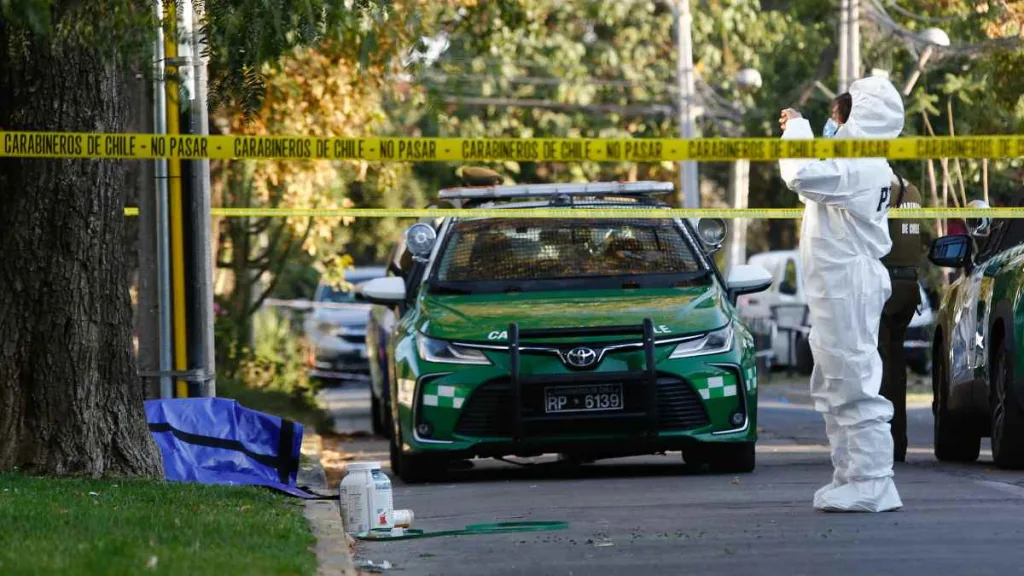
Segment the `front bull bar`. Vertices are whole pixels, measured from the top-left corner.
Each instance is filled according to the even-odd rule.
[[[524,437],[524,422],[551,419],[547,417],[534,417],[524,421],[522,398],[523,385],[574,383],[579,381],[579,376],[575,374],[553,375],[521,375],[520,370],[520,360],[522,339],[541,339],[575,337],[624,336],[641,335],[646,367],[642,372],[629,371],[594,374],[587,379],[587,383],[618,382],[623,384],[640,383],[644,386],[644,412],[647,436],[658,436],[657,379],[654,328],[653,321],[646,317],[641,325],[520,330],[518,323],[511,323],[508,330],[510,367],[510,382],[514,415],[513,441],[518,442]]]

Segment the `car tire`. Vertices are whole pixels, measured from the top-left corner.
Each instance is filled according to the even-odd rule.
[[[934,396],[933,412],[934,416],[934,454],[939,461],[946,462],[973,462],[977,460],[980,453],[980,435],[970,423],[952,413],[947,406],[947,398],[949,391],[948,378],[946,374],[946,368],[942,362],[934,364],[932,373]],[[936,358],[943,358],[941,354],[936,354]]]
[[[711,473],[750,473],[756,468],[756,451],[754,442],[742,442],[740,443],[726,443],[702,444],[689,447],[683,451],[683,459],[689,467],[699,470],[706,467]]]
[[[1005,469],[1024,470],[1024,414],[1019,405],[1013,386],[1013,368],[1012,357],[1013,351],[1009,349],[1004,338],[994,346],[991,362],[990,388],[991,392],[991,421],[992,427],[991,440],[993,459],[997,467]]]
[[[401,432],[396,430],[389,441],[391,472],[396,475],[406,484],[416,484],[441,481],[445,479],[447,467],[444,461],[436,457],[425,455],[404,454],[399,447]]]

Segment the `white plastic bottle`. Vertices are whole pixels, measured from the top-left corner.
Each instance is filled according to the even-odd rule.
[[[356,462],[348,464],[346,475],[339,486],[341,509],[346,529],[351,535],[379,528],[392,528],[393,503],[391,483],[389,478],[383,473],[379,462]]]

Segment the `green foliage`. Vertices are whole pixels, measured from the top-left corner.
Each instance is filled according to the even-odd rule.
[[[308,356],[308,343],[298,336],[290,318],[283,312],[273,308],[263,308],[252,317],[254,341],[251,348],[229,337],[223,340],[234,344],[223,359],[227,377],[239,378],[248,388],[286,392],[298,398],[311,397],[315,392],[315,388],[307,376],[304,361]],[[225,316],[225,323],[237,320]],[[224,327],[225,332],[231,328]]]
[[[115,2],[100,0],[0,0],[0,26],[8,43],[3,49],[7,50],[10,58],[15,59],[26,54],[21,45],[36,41],[74,42],[90,46],[93,51],[113,60],[145,60],[151,53],[152,41],[155,37],[155,15],[151,4],[145,0],[126,0]]]
[[[51,30],[50,9],[50,0],[0,0],[0,14],[8,23],[36,34],[45,34]]]
[[[219,317],[215,326],[217,347],[218,395],[233,398],[250,408],[296,419],[318,429],[324,429],[328,420],[316,403],[317,383],[308,377],[305,361],[310,352],[310,345],[300,334],[298,322],[287,310],[267,307],[260,310],[253,317],[253,344],[250,348],[239,341],[237,325],[239,318],[229,315]]]
[[[317,561],[312,551],[314,539],[298,505],[263,488],[214,486],[157,481],[30,478],[16,473],[0,475],[0,523],[4,528],[0,559],[0,574],[74,574],[82,576],[122,574],[145,574],[202,576],[315,574]]]
[[[437,63],[417,73],[428,92],[429,106],[412,103],[388,108],[392,118],[401,118],[396,133],[472,137],[671,137],[676,135],[675,29],[671,3],[650,0],[575,2],[544,0],[498,0],[446,15],[451,46]],[[703,0],[693,3],[693,50],[700,102],[705,108],[698,121],[702,136],[778,136],[777,112],[784,107],[798,107],[818,127],[828,116],[829,99],[814,85],[836,86],[836,2],[825,0],[762,2],[755,0]],[[920,113],[928,114],[940,135],[950,133],[945,117],[948,97],[954,98],[957,134],[1006,133],[1021,127],[1024,51],[1008,49],[983,58],[937,51],[908,101],[907,134],[922,133]],[[991,40],[995,24],[1011,30],[1013,18],[999,4],[944,0],[920,0],[903,6],[908,12],[950,19],[944,25],[957,46]],[[501,164],[494,166],[513,180],[534,182],[613,178],[675,179],[675,164]],[[917,62],[903,40],[865,17],[862,23],[862,67],[887,69],[896,84],[909,76]],[[794,207],[798,199],[779,180],[775,163],[755,163],[751,165],[749,205],[753,207]],[[792,221],[752,222],[751,249],[782,248],[796,241]],[[416,175],[430,191],[455,183],[453,166],[416,166]],[[998,161],[991,164],[990,183],[994,196],[1005,198],[1011,191],[1015,162]],[[746,66],[761,71],[762,87],[751,94],[735,84],[735,73]],[[729,172],[726,164],[702,163],[701,176],[724,192]],[[921,162],[900,162],[895,166],[926,191]],[[962,163],[967,181],[980,184],[980,162]],[[934,25],[901,17],[899,21],[915,31]],[[723,198],[705,197],[705,203],[721,202]]]
[[[907,121],[904,134],[926,134],[925,117],[939,136],[950,134],[952,129],[957,136],[1018,133],[1024,126],[1024,53],[1020,48],[986,49],[997,38],[1024,38],[1019,24],[1024,15],[1024,6],[1019,3],[972,2],[964,0],[915,0],[903,4],[908,11],[941,20],[940,26],[947,32],[955,46],[974,46],[973,51],[957,52],[938,50],[929,62],[907,102]],[[994,159],[989,162],[989,198],[996,205],[1006,205],[1020,194],[1020,180],[1024,165],[1020,159]],[[874,52],[879,62],[891,62],[892,77],[899,79],[908,77],[917,63],[900,42],[879,42]],[[961,160],[968,200],[982,197],[982,161]],[[930,195],[925,170],[926,162],[896,162],[895,169],[917,183],[929,204]],[[901,22],[915,32],[936,24],[910,19]],[[948,111],[951,104],[955,124],[951,128]],[[955,162],[951,162],[952,178],[956,179]],[[936,160],[937,177],[941,180],[941,171]],[[875,63],[866,59],[865,66],[869,67]]]
[[[204,30],[209,40],[211,92],[216,104],[239,111],[249,119],[261,110],[266,71],[262,67],[301,47],[317,46],[329,49],[333,55],[355,63],[366,72],[390,67],[394,58],[416,38],[426,20],[420,14],[431,5],[411,0],[281,0],[273,2],[262,0],[203,0],[208,22]]]
[[[451,47],[435,65],[418,74],[429,91],[431,107],[420,106],[420,116],[401,109],[389,108],[390,115],[401,118],[398,133],[420,132],[425,135],[479,137],[675,137],[678,133],[674,108],[677,101],[675,18],[669,2],[635,1],[556,2],[549,0],[483,2],[460,15],[448,13]],[[776,136],[779,109],[799,105],[811,118],[826,118],[827,100],[813,88],[814,76],[828,57],[835,33],[833,1],[817,0],[783,3],[770,10],[756,0],[693,2],[693,52],[703,113],[698,116],[702,136]],[[528,182],[629,178],[676,179],[677,164],[666,162],[653,164],[529,164],[505,163],[495,166],[513,180]],[[778,179],[774,163],[753,163],[751,169],[750,206],[793,207],[798,202]],[[430,191],[455,183],[452,165],[416,166],[416,175]],[[744,92],[734,79],[737,71],[749,67],[760,71],[764,85],[754,93]],[[724,191],[728,177],[727,164],[703,163],[700,173]],[[776,240],[792,237],[792,222],[770,221]],[[825,66],[821,81],[831,83],[831,66]],[[481,105],[467,99],[487,99]]]

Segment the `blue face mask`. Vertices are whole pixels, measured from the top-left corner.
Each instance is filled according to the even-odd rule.
[[[823,130],[823,137],[828,138],[834,137],[838,130],[840,126],[833,118],[829,118],[825,124]]]

